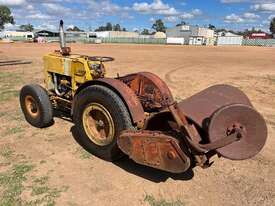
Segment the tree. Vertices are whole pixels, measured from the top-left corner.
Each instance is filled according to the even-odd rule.
[[[150,33],[148,29],[144,29],[141,33],[143,35],[150,35]]]
[[[188,24],[184,21],[180,21],[182,22],[176,25],[178,27],[179,26],[183,26]]]
[[[74,32],[82,32],[84,31],[80,29],[76,26],[73,26],[71,29],[71,27],[67,29],[67,31]]]
[[[166,30],[166,28],[162,20],[161,19],[157,19],[159,20],[156,20],[154,24],[152,25],[152,29],[153,29],[158,32],[165,32]]]
[[[275,32],[275,17],[271,20],[270,27],[270,31],[274,36]]]
[[[3,30],[4,29],[4,25],[8,23],[15,24],[15,22],[10,10],[7,6],[0,6],[0,30]]]
[[[107,23],[105,29],[106,27],[106,31],[112,31],[113,29],[113,27],[111,23],[109,22]]]
[[[97,29],[94,31],[112,31],[113,29],[113,27],[111,23],[109,22],[105,25],[107,26],[101,26]]]
[[[119,25],[121,24],[117,24],[113,25],[109,22],[104,26],[100,26],[96,29],[95,30],[96,32],[103,31],[127,31],[126,28],[123,27],[123,28]]]
[[[117,24],[113,26],[113,30],[116,31],[121,31],[121,26],[118,24]]]
[[[106,31],[106,27],[105,26],[101,26],[96,29],[94,30],[97,32],[102,31]]]
[[[212,30],[216,30],[216,27],[214,25],[210,24],[209,23],[208,28]]]
[[[34,29],[33,25],[29,24],[25,24],[27,25],[22,25],[21,24],[20,29],[24,31],[29,31],[30,32],[34,30]]]

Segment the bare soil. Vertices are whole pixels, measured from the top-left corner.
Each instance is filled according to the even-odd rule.
[[[73,123],[56,117],[54,126],[42,130],[31,127],[24,119],[19,108],[18,93],[23,84],[32,83],[43,84],[43,65],[42,56],[58,48],[58,44],[13,43],[15,44],[0,44],[0,59],[28,59],[34,62],[30,65],[0,67],[0,205],[62,205],[75,206],[98,205],[167,205],[267,205],[275,205],[275,199],[275,57],[275,48],[253,47],[203,47],[181,46],[139,45],[122,45],[112,44],[98,45],[76,44],[71,45],[74,52],[91,55],[111,56],[115,58],[115,62],[108,63],[108,76],[122,75],[140,71],[149,71],[155,73],[165,80],[177,99],[183,99],[211,85],[224,83],[236,86],[243,90],[249,97],[258,111],[262,113],[268,123],[269,137],[266,145],[263,151],[253,159],[239,162],[216,158],[212,167],[208,169],[195,168],[187,173],[180,175],[175,175],[138,165],[127,159],[114,163],[106,162],[91,155],[82,149],[73,137],[72,133]]]

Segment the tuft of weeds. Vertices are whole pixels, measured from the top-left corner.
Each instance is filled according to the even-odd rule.
[[[10,128],[8,128],[5,133],[4,136],[8,136],[13,135],[15,134],[24,132],[25,130],[18,126]]]
[[[4,190],[1,195],[0,198],[0,206],[7,206],[22,205],[22,201],[20,197],[21,194],[23,190],[24,189],[23,184],[26,180],[26,174],[32,170],[33,169],[33,165],[28,164],[24,163],[20,163],[13,166],[11,170],[6,172],[0,173],[0,186],[5,189]]]
[[[40,164],[44,164],[48,161],[45,160],[42,160],[41,159]]]
[[[81,147],[77,148],[76,152],[74,153],[80,156],[78,157],[81,159],[90,159],[92,156],[92,154],[91,154],[82,148]]]
[[[6,146],[4,147],[0,150],[0,155],[4,157],[5,158],[10,158],[14,153],[15,152],[8,147]]]
[[[275,76],[273,75],[268,75],[267,79],[268,79],[270,82],[275,83]]]
[[[35,184],[44,185],[48,182],[49,178],[48,176],[44,176],[37,178],[33,181]]]
[[[47,183],[48,183],[49,177],[47,176],[42,176],[44,177],[36,178],[33,182],[33,183],[31,187],[31,197],[32,195],[35,199],[31,201],[26,202],[25,205],[28,206],[45,205],[50,206],[54,206],[55,204],[56,198],[60,197],[60,196],[62,192],[66,192],[68,189],[68,187],[66,186],[60,188],[50,188]]]
[[[0,112],[0,118],[4,117],[9,114],[7,113],[9,112]]]
[[[150,195],[146,195],[144,199],[144,202],[146,202],[151,206],[184,206],[184,204],[180,201],[178,200],[174,202],[168,202],[165,200],[164,199],[156,200],[154,196]]]
[[[18,97],[19,91],[16,89],[18,85],[22,84],[22,73],[16,73],[0,71],[0,102],[3,102],[8,101],[16,97]]]
[[[16,97],[18,97],[19,93],[19,91],[17,90],[3,90],[5,91],[1,91],[0,94],[0,102],[4,102]]]

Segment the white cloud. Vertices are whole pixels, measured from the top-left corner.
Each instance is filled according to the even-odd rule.
[[[256,11],[265,12],[270,12],[275,11],[275,3],[264,3],[260,4],[256,4],[250,7]]]
[[[42,24],[35,28],[39,30],[45,30],[43,29],[55,31],[58,29],[56,25],[49,24],[43,23],[45,24]]]
[[[25,17],[25,18],[30,19],[31,19],[38,20],[36,19],[41,20],[47,20],[52,18],[52,16],[49,16],[49,15],[38,12],[39,13],[32,14]]]
[[[245,13],[241,15],[238,15],[234,13],[231,14],[226,16],[225,18],[225,22],[228,23],[247,23],[251,22],[249,23],[256,22],[260,17],[260,16],[256,14],[248,12]]]
[[[228,23],[240,23],[244,22],[244,19],[240,17],[240,16],[233,13],[234,14],[231,14],[225,17],[225,22]]]
[[[173,22],[173,23],[178,21],[180,19],[176,16],[168,16],[163,19],[167,22]]]
[[[13,6],[20,6],[25,4],[26,2],[26,0],[0,0],[0,5]]]
[[[45,8],[47,13],[53,15],[60,16],[62,16],[60,15],[65,16],[72,13],[72,10],[69,8],[63,6],[59,4],[53,3],[44,3],[41,5]]]
[[[190,12],[185,12],[182,14],[180,16],[181,19],[192,19],[198,16],[202,15],[202,11],[198,9],[195,9]]]
[[[258,19],[261,17],[258,15],[253,13],[247,12],[243,14],[243,18],[246,19]]]
[[[174,7],[170,7],[169,5],[164,3],[160,0],[155,0],[150,4],[146,2],[137,3],[137,2],[133,4],[133,9],[134,11],[146,14],[153,14],[169,16],[174,16],[179,14],[179,13]]]

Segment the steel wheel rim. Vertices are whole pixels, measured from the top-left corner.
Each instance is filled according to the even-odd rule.
[[[40,111],[38,105],[36,101],[32,96],[29,95],[25,97],[25,106],[28,113],[32,118],[36,118],[40,113]]]
[[[113,141],[115,132],[114,123],[110,113],[109,112],[105,107],[100,104],[94,103],[93,103],[88,106],[85,109],[82,117],[84,129],[87,135],[92,142],[99,146],[104,146],[108,145]]]

